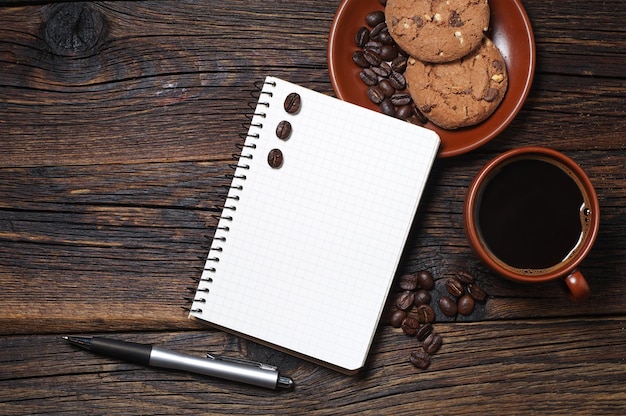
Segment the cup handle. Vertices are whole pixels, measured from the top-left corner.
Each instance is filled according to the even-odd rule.
[[[575,270],[565,278],[565,282],[569,290],[570,294],[570,298],[575,302],[581,302],[588,298],[590,294],[590,289],[587,282],[582,274],[579,270]]]

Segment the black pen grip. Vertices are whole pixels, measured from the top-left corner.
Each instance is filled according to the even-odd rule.
[[[92,351],[109,357],[144,365],[149,365],[151,351],[152,349],[152,345],[128,342],[106,338],[94,337],[91,342],[91,349]]]

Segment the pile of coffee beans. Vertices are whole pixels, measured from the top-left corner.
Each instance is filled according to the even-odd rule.
[[[435,281],[432,274],[427,269],[413,274],[406,274],[399,277],[397,284],[399,291],[395,297],[389,317],[389,323],[395,328],[399,328],[408,336],[415,337],[418,342],[418,348],[411,353],[409,359],[414,366],[420,369],[425,369],[429,367],[432,355],[438,351],[443,342],[441,335],[436,332],[433,325],[436,318],[436,312],[430,305],[432,297],[431,293],[435,287]],[[474,310],[475,302],[484,302],[488,295],[475,282],[474,276],[464,270],[445,280],[445,287],[447,294],[440,297],[437,304],[442,314],[448,317],[456,317],[457,313],[464,315],[470,315]]]
[[[355,64],[362,68],[359,75],[361,80],[367,87],[366,94],[373,103],[379,106],[381,113],[421,125],[428,121],[414,103],[412,97],[406,90],[406,82],[404,74],[407,65],[408,55],[399,48],[389,33],[385,20],[384,11],[374,11],[367,14],[365,18],[365,26],[360,27],[355,34],[355,43],[359,49],[354,52],[352,58]]]
[[[484,302],[487,296],[486,292],[476,284],[473,275],[465,271],[462,271],[455,274],[455,276],[447,278],[445,283],[445,287],[449,295],[440,297],[438,304],[441,311],[445,316],[454,317],[458,314],[466,316],[471,314],[474,310],[475,302]]]

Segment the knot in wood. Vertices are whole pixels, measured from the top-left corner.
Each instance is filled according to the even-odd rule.
[[[96,10],[88,3],[64,3],[53,6],[44,23],[43,32],[44,38],[53,53],[62,56],[77,56],[93,50],[99,43],[105,32],[106,26],[106,22],[102,14]]]

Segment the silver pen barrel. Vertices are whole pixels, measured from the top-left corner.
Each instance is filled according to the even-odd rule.
[[[278,386],[279,378],[279,372],[274,369],[269,369],[249,364],[227,361],[219,359],[202,358],[186,355],[156,347],[153,347],[150,356],[149,365],[159,367],[186,371],[249,384],[274,389]]]

